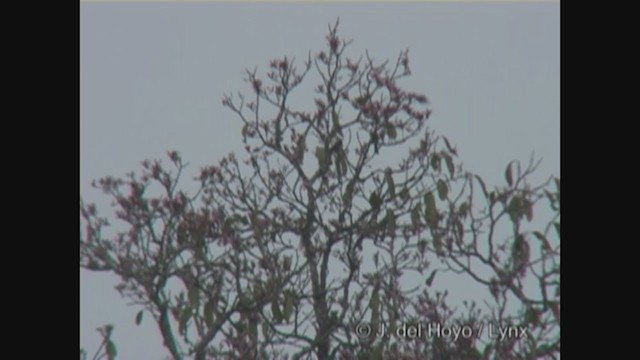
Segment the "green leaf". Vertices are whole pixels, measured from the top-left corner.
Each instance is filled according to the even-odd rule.
[[[469,206],[467,202],[462,202],[460,206],[458,211],[460,215],[464,218],[465,218],[469,209]]]
[[[420,222],[420,210],[419,205],[416,205],[413,209],[411,213],[411,219],[413,227],[416,228],[421,225]]]
[[[194,238],[195,242],[194,243],[194,247],[195,255],[196,259],[203,261],[205,260],[205,243],[200,235],[196,234],[194,234]]]
[[[512,171],[512,162],[510,162],[507,167],[505,171],[505,177],[507,182],[509,186],[512,186],[513,184]]]
[[[178,226],[177,231],[177,241],[179,245],[183,245],[187,243],[188,237],[186,226],[183,226],[182,224]]]
[[[385,213],[385,215],[380,221],[378,224],[378,228],[383,229],[387,229],[388,219],[388,218]]]
[[[476,180],[477,180],[481,187],[483,193],[485,197],[486,198],[490,197],[489,196],[488,192],[483,180],[477,175],[475,175]]]
[[[511,216],[512,221],[516,221],[520,219],[525,212],[524,210],[525,210],[523,206],[523,199],[519,196],[515,195],[511,200],[508,205],[506,209],[507,213]]]
[[[552,204],[555,202],[555,195],[549,191],[545,189],[544,192],[548,199]]]
[[[343,176],[347,173],[348,169],[348,166],[343,151],[339,151],[336,156],[337,162],[337,170],[338,174],[341,178]]]
[[[539,315],[537,311],[533,307],[529,307],[526,311],[524,316],[526,324],[527,323],[531,323],[529,324],[537,325],[539,321]]]
[[[558,222],[554,222],[554,226],[557,232],[559,239],[560,237],[560,223]]]
[[[470,350],[469,348],[467,355],[466,353],[467,358],[472,359],[481,359],[482,357],[482,355],[479,350],[475,348],[471,348]]]
[[[556,347],[555,345],[548,343],[541,343],[541,344],[537,346],[537,350],[541,353],[547,353],[547,352],[551,353]]]
[[[143,318],[143,310],[140,310],[137,314],[135,320],[136,325],[140,325],[141,322]]]
[[[426,280],[425,282],[427,286],[431,286],[434,280],[436,274],[438,270],[434,270],[431,274]]]
[[[397,133],[396,129],[394,125],[390,123],[387,123],[386,126],[386,130],[390,138],[394,140],[397,138]]]
[[[285,302],[283,312],[283,316],[286,322],[289,323],[290,318],[293,311],[295,296],[291,291],[285,291]]]
[[[443,245],[442,236],[439,234],[435,234],[433,240],[434,247],[436,251],[437,256],[438,255],[443,255]]]
[[[378,289],[374,289],[374,290],[370,299],[369,306],[371,310],[371,318],[370,322],[375,328],[377,324],[379,324],[380,316],[379,312],[380,310],[380,297],[378,291]]]
[[[236,217],[234,216],[230,216],[232,217],[228,217],[224,222],[223,229],[225,232],[229,232],[233,231],[233,227],[234,223],[238,221]]]
[[[445,161],[447,166],[448,172],[449,170],[450,177],[453,177],[455,173],[455,167],[451,156],[447,155],[445,155]]]
[[[333,111],[332,114],[332,118],[333,128],[332,132],[339,133],[337,134],[342,135],[342,126],[340,125],[339,118],[339,114],[338,116],[337,112]]]
[[[252,227],[254,231],[254,235],[256,239],[256,240],[261,241],[262,237],[263,227],[260,222],[255,215],[251,215],[251,219],[250,217]]]
[[[383,344],[384,343],[380,342],[373,348],[370,356],[369,359],[376,360],[381,360],[382,358]]]
[[[282,322],[283,316],[278,303],[278,297],[276,296],[272,302],[271,304],[271,308],[274,319],[273,320],[275,324],[279,324]]]
[[[343,202],[344,204],[344,208],[348,208],[350,207],[352,202],[353,186],[354,182],[349,182],[342,197]]]
[[[431,165],[433,170],[436,171],[440,171],[440,155],[436,153],[435,152],[432,156],[431,161]]]
[[[301,164],[303,163],[304,158],[304,154],[306,150],[306,135],[302,135],[298,137],[296,147],[296,154],[299,159]]]
[[[395,185],[390,167],[385,170],[385,177],[388,188],[391,198],[392,199],[396,198],[395,197]]]
[[[260,282],[259,281],[253,284],[253,299],[255,303],[259,303],[262,299],[264,295],[264,291]],[[269,287],[269,281],[266,286]]]
[[[233,324],[235,328],[238,333],[244,333],[247,327],[245,321],[241,316],[240,321],[236,322],[238,323]]]
[[[441,200],[445,200],[447,198],[448,192],[448,187],[446,183],[441,179],[439,179],[437,183],[437,187],[438,195]]]
[[[421,239],[418,243],[418,248],[419,250],[421,255],[425,255],[424,254],[427,248],[427,242],[425,239]]]
[[[388,322],[388,326],[391,331],[394,331],[396,328],[396,309],[392,306],[387,306]]]
[[[113,331],[114,327],[112,324],[108,324],[103,328],[105,329],[106,337],[110,337]]]
[[[534,231],[533,234],[537,239],[541,241],[545,250],[550,251],[551,249],[551,247],[545,235],[537,231]]]
[[[490,344],[486,346],[483,352],[483,358],[485,359],[489,359],[490,357],[490,355],[493,349],[493,346]]]
[[[106,346],[106,351],[108,359],[111,360],[115,359],[115,358],[117,354],[117,349],[114,343],[110,340],[108,340]]]
[[[253,321],[250,321],[249,324],[249,332],[250,338],[254,340],[254,341],[258,339],[258,326],[257,322]]]
[[[192,284],[188,289],[188,295],[190,304],[192,309],[197,309],[199,308],[199,304],[200,296],[198,287],[196,284]]]
[[[209,328],[213,327],[214,321],[214,308],[215,304],[213,299],[209,299],[206,303],[204,307],[204,320],[206,324]]]
[[[229,222],[229,225],[232,225],[239,222],[240,223],[247,225],[248,223],[247,218],[239,214],[234,214],[228,219],[232,220]]]
[[[400,197],[401,197],[403,201],[408,201],[410,198],[410,193],[409,191],[406,187],[402,189],[400,193]]]
[[[433,228],[437,226],[438,219],[438,215],[434,196],[432,192],[428,192],[424,197],[425,205],[426,206],[425,213],[425,217],[428,225]]]
[[[265,339],[269,338],[270,331],[270,327],[268,322],[266,321],[262,321],[261,324],[263,336]]]
[[[462,243],[464,235],[464,228],[462,222],[458,219],[456,219],[455,223],[457,239],[460,242],[458,243]]]
[[[530,222],[532,221],[533,217],[533,203],[532,205],[529,201],[525,201],[525,207],[524,211],[526,215],[527,220]]]
[[[376,210],[380,208],[381,203],[381,199],[380,198],[376,192],[372,192],[369,198],[369,202],[372,208],[372,209]]]
[[[188,305],[182,312],[180,316],[179,323],[179,333],[184,335],[186,333],[186,329],[188,322],[190,319],[192,315],[192,310]]]
[[[457,153],[456,149],[451,146],[450,143],[447,138],[443,136],[443,138],[445,142],[446,146],[450,153],[457,155]]]
[[[523,234],[517,234],[514,240],[512,247],[512,256],[515,262],[523,263],[527,261],[528,253],[528,247],[529,249],[528,243]]]
[[[386,218],[386,228],[387,230],[390,235],[394,235],[395,234],[396,224],[396,219],[394,214],[392,210],[388,209],[386,213],[385,220]]]
[[[318,146],[315,151],[315,154],[318,160],[318,165],[320,169],[323,169],[326,161],[324,148],[320,146]]]

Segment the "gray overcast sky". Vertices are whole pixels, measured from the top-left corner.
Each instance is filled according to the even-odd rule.
[[[192,175],[202,165],[216,162],[231,149],[242,154],[237,118],[220,104],[223,93],[248,90],[242,81],[244,68],[265,70],[270,59],[287,55],[302,59],[324,47],[327,25],[340,17],[339,36],[355,40],[349,53],[356,58],[366,49],[378,60],[395,59],[401,49],[409,48],[411,77],[400,83],[404,88],[424,93],[430,98],[433,114],[428,122],[436,132],[447,136],[455,144],[466,167],[485,176],[488,183],[501,183],[506,163],[512,159],[527,160],[532,152],[543,159],[537,179],[560,174],[560,3],[371,3],[296,4],[292,3],[155,3],[81,4],[81,125],[80,192],[85,200],[96,202],[104,215],[110,203],[89,186],[91,180],[106,175],[123,175],[128,171],[137,169],[144,158],[162,158],[167,150],[176,148],[191,165]],[[80,270],[80,345],[93,352],[98,347],[99,335],[93,330],[106,322],[115,324],[114,336],[121,359],[160,359],[166,356],[157,330],[147,318],[139,328],[133,324],[137,308],[127,306],[114,289],[117,280],[110,275],[90,273]]]

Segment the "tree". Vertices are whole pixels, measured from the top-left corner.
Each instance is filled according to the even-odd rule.
[[[111,360],[115,359],[117,355],[117,349],[115,343],[111,340],[111,336],[113,331],[113,326],[109,324],[99,328],[97,330],[102,338],[103,339],[98,349],[94,355],[91,359],[94,360],[106,359]],[[80,351],[80,360],[87,360],[87,352],[81,348]]]
[[[232,152],[215,165],[200,169],[197,192],[188,194],[177,187],[187,165],[176,150],[168,152],[169,168],[159,160],[143,162],[140,173],[129,173],[125,179],[106,177],[93,184],[114,199],[116,218],[127,227],[112,238],[103,234],[110,221],[98,215],[96,207],[81,200],[80,267],[94,271],[110,271],[122,278],[117,290],[141,309],[136,322],[148,313],[157,324],[167,350],[174,359],[243,358],[422,358],[427,359],[556,358],[560,352],[560,185],[558,177],[533,186],[528,180],[540,163],[532,160],[525,166],[514,160],[505,167],[505,184],[489,188],[481,177],[463,169],[454,146],[426,126],[430,113],[427,96],[402,89],[397,82],[410,75],[408,51],[402,51],[395,62],[378,63],[367,53],[354,61],[345,54],[350,42],[337,37],[338,21],[329,30],[326,49],[307,59],[299,71],[293,58],[271,60],[266,79],[247,69],[245,81],[252,87],[250,95],[225,96],[222,103],[242,121],[242,137],[247,157],[241,161]],[[455,275],[470,278],[487,291],[457,307],[447,300],[447,290],[434,285],[436,277]],[[312,112],[298,109],[291,97],[313,73],[318,79]],[[407,151],[395,164],[383,164],[380,155]],[[548,218],[542,228],[532,227],[534,214]],[[375,336],[382,325],[389,336]],[[421,328],[420,338],[415,340],[412,331]]]

